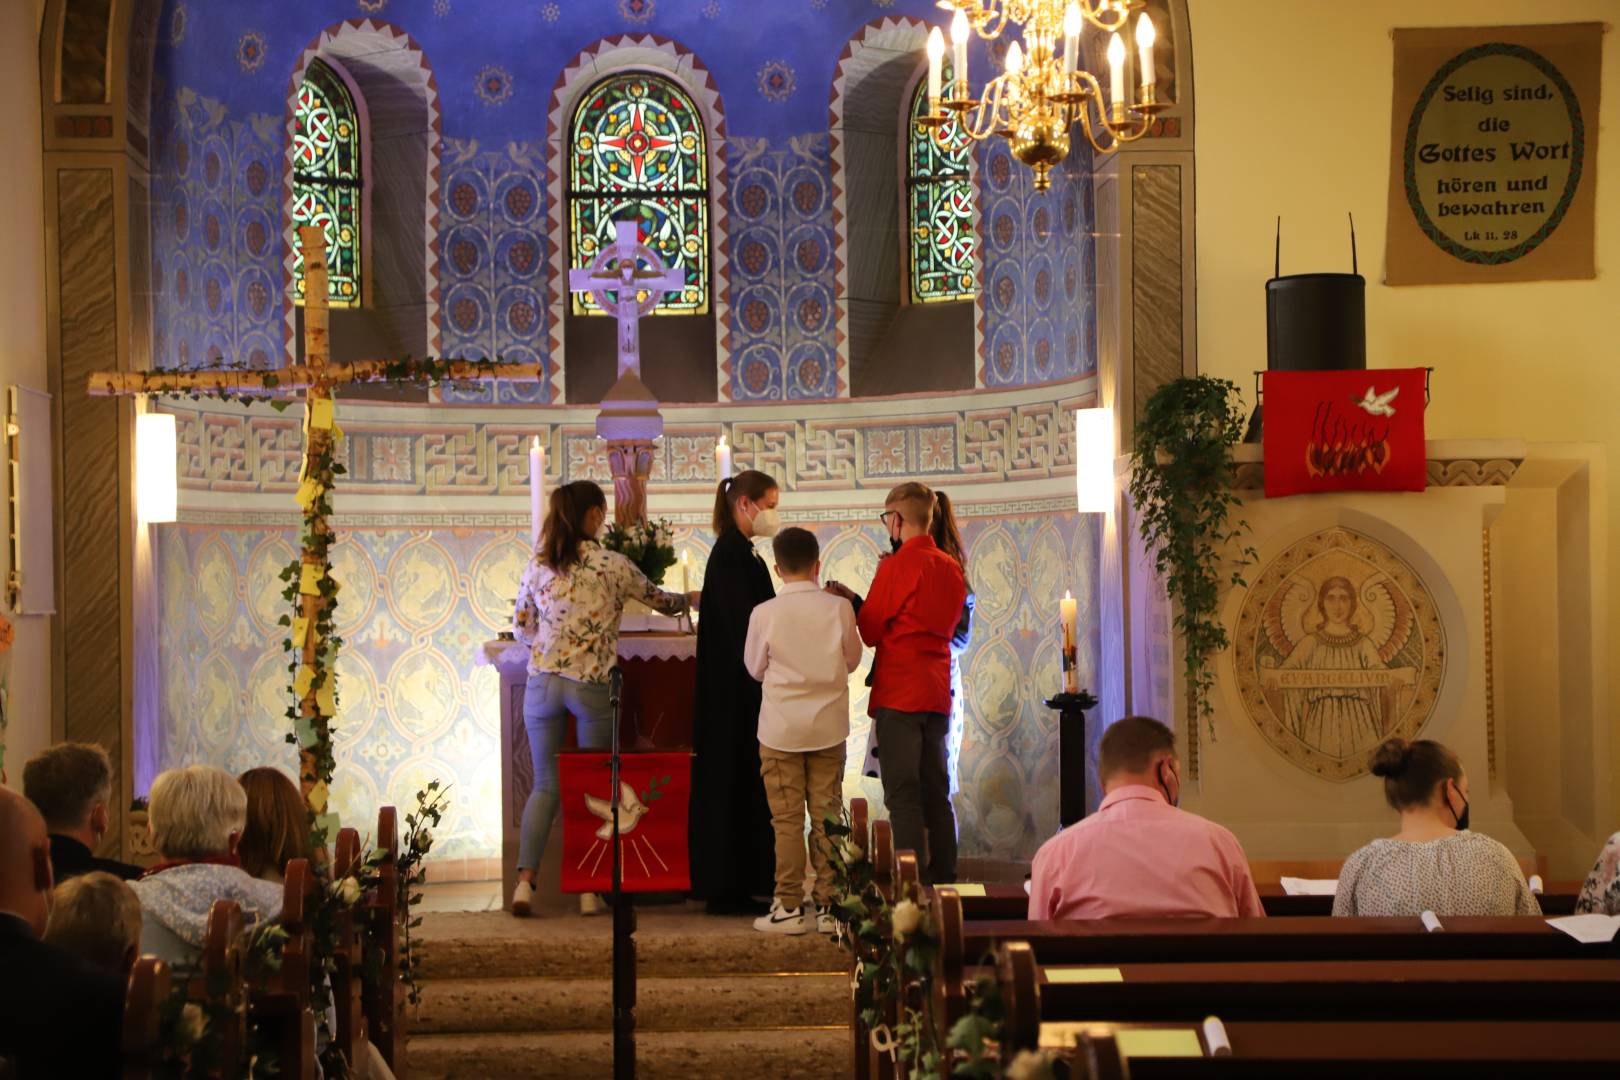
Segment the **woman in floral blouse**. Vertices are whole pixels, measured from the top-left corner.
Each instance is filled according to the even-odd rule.
[[[1577,901],[1576,912],[1611,915],[1620,915],[1620,831],[1609,838],[1583,885]]]
[[[567,716],[575,717],[578,746],[597,750],[611,745],[611,714],[608,685],[609,673],[616,663],[619,627],[625,601],[635,599],[669,615],[684,611],[685,597],[657,589],[626,556],[604,549],[595,538],[606,520],[606,501],[602,489],[591,481],[576,481],[553,490],[540,541],[520,585],[514,613],[514,633],[531,651],[523,712],[531,753],[535,781],[523,814],[518,862],[518,880],[512,900],[513,915],[528,916],[532,908],[535,878],[559,804],[557,756]],[[592,894],[581,895],[581,913],[593,914],[601,910],[600,900]]]

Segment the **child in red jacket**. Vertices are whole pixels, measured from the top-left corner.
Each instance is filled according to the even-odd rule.
[[[869,706],[882,756],[882,784],[897,849],[917,852],[925,883],[946,883],[956,880],[957,837],[947,767],[947,739],[951,706],[950,643],[962,614],[967,589],[961,565],[938,548],[928,532],[936,498],[927,486],[913,482],[895,487],[887,496],[883,521],[899,550],[880,562],[873,584],[859,610],[858,627],[863,641],[876,650]]]

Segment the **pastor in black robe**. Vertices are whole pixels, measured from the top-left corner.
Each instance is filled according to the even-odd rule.
[[[728,529],[715,543],[705,570],[698,623],[696,697],[693,720],[694,753],[689,824],[690,867],[694,896],[721,905],[741,903],[752,897],[769,896],[774,890],[774,837],[762,778],[757,730],[763,688],[746,670],[743,657],[750,616],[755,606],[775,596],[769,571],[749,539],[736,529]]]

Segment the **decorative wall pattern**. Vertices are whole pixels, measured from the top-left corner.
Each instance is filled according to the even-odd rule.
[[[438,858],[481,858],[499,855],[498,680],[493,669],[473,664],[482,643],[505,626],[527,552],[518,529],[394,527],[349,530],[334,550],[335,575],[342,585],[336,628],[349,642],[339,663],[338,774],[333,803],[346,822],[370,822],[383,801],[401,805],[431,777],[451,783],[453,810],[434,849]],[[1060,684],[1056,643],[1057,599],[1067,587],[1081,600],[1081,625],[1095,626],[1095,519],[1071,512],[968,518],[969,577],[979,596],[973,641],[961,660],[964,734],[959,769],[959,828],[965,853],[1028,857],[1057,828],[1056,717],[1040,702]],[[294,530],[251,526],[171,525],[158,528],[157,558],[161,609],[161,767],[206,761],[236,772],[265,763],[293,764],[293,750],[284,742],[287,671],[275,624],[282,612],[277,573],[296,551]],[[824,574],[865,590],[883,545],[876,524],[856,523],[847,516],[813,525],[824,550]],[[881,802],[881,784],[858,775],[868,731],[864,681],[871,654],[851,679],[852,733],[845,792]],[[682,526],[676,544],[692,553],[694,580],[700,580],[712,538],[707,532]],[[1094,685],[1098,650],[1095,632],[1088,634],[1080,656],[1082,683]]]
[[[445,142],[442,169],[445,177],[441,261],[444,354],[472,359],[497,358],[538,365],[545,357],[546,288],[542,273],[548,251],[543,153],[531,144],[512,142],[500,149],[482,150],[478,142],[450,139]],[[497,383],[462,388],[446,387],[439,391],[444,402],[495,403],[544,403],[552,398],[547,383]]]
[[[848,394],[847,347],[840,325],[835,174],[827,139],[836,60],[877,13],[885,25],[939,20],[929,0],[898,0],[884,12],[861,0],[836,0],[798,12],[790,35],[769,33],[766,21],[715,20],[689,4],[642,5],[633,21],[607,4],[554,5],[538,19],[513,19],[510,6],[462,0],[448,13],[426,0],[394,0],[377,16],[359,19],[346,0],[197,5],[168,0],[154,67],[152,113],[156,147],[152,210],[156,250],[154,355],[162,366],[194,366],[214,360],[275,363],[292,342],[280,271],[267,289],[256,272],[281,261],[287,219],[279,197],[289,80],[339,25],[405,43],[418,64],[407,92],[428,97],[434,147],[423,216],[429,333],[446,355],[509,357],[549,364],[549,383],[481,388],[446,401],[524,404],[560,401],[566,384],[559,292],[563,227],[556,160],[558,89],[632,53],[668,57],[710,118],[717,203],[711,221],[721,398],[739,401],[814,399]],[[981,272],[979,385],[1001,387],[1067,379],[1096,368],[1090,155],[1081,139],[1046,195],[1029,191],[1029,171],[1011,160],[1000,141],[978,155]],[[197,131],[219,131],[233,155],[215,188],[198,176]],[[227,239],[211,246],[203,225],[210,209]],[[253,67],[238,64],[238,43],[251,35]],[[217,304],[200,275],[204,263],[213,268]]]
[[[653,472],[654,494],[699,495],[694,505],[702,508],[716,480],[713,448],[722,429],[733,446],[735,468],[758,468],[776,477],[786,492],[885,488],[911,476],[933,483],[985,484],[1073,475],[1074,410],[1094,400],[1089,379],[1061,400],[1040,399],[1053,391],[1028,390],[993,403],[977,397],[892,402],[889,415],[846,416],[832,403],[807,412],[774,407],[765,415],[724,422],[696,420],[704,409],[669,409]],[[605,447],[596,436],[590,410],[549,411],[543,423],[507,418],[436,420],[433,408],[353,405],[340,412],[347,436],[338,452],[348,471],[342,494],[481,496],[522,493],[527,483],[527,441],[538,432],[548,446],[547,483],[585,478],[608,481]],[[181,487],[225,494],[294,492],[302,457],[301,416],[296,407],[280,414],[267,407],[162,404],[177,416]]]

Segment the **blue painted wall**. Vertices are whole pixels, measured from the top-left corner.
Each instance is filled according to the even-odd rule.
[[[730,395],[736,401],[835,396],[838,344],[832,318],[834,241],[827,120],[831,80],[845,44],[871,20],[897,14],[944,21],[930,0],[550,0],[169,0],[162,18],[153,94],[154,352],[164,366],[196,366],[217,359],[279,364],[282,354],[281,183],[287,83],[303,49],[321,30],[349,18],[375,17],[407,31],[420,44],[436,76],[442,117],[439,242],[442,353],[543,361],[547,348],[545,157],[546,113],[562,66],[600,38],[643,30],[665,35],[695,53],[714,76],[724,107],[730,180],[725,239],[731,244]],[[985,356],[975,361],[987,386],[1011,386],[1073,377],[1095,370],[1094,260],[1089,152],[1077,150],[1046,194],[1032,192],[1029,175],[997,141],[980,153]],[[461,401],[545,401],[544,388],[503,386],[462,395]],[[506,199],[513,187],[533,198]]]

